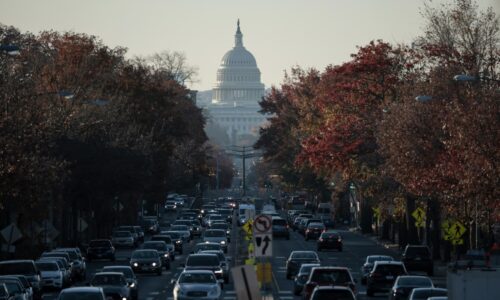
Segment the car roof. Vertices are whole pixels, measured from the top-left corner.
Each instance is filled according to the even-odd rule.
[[[102,272],[98,272],[94,274],[94,276],[101,275],[116,275],[123,276],[124,274],[120,272],[113,272],[106,271]]]
[[[218,257],[215,253],[211,254],[213,253],[197,253],[193,254],[189,254],[188,258],[189,257],[194,256],[192,257],[205,256],[213,256],[218,258]]]
[[[351,291],[351,289],[347,287],[343,286],[333,285],[335,286],[318,286],[314,289],[317,290],[344,290]]]
[[[375,263],[375,267],[377,265],[400,265],[404,266],[403,262],[399,261],[376,261]]]
[[[214,275],[213,271],[209,270],[186,270],[186,269],[182,271],[181,275],[184,274],[194,274],[192,273],[199,274],[209,274]]]
[[[133,269],[129,266],[123,265],[108,265],[110,266],[105,266],[102,268],[103,270],[108,269]]]
[[[207,242],[200,242],[195,245],[195,246],[202,245],[208,245],[206,244],[213,245],[217,245],[221,246],[220,245],[219,243],[206,241]]]
[[[84,292],[102,292],[102,288],[100,287],[69,287],[71,288],[66,288],[61,291],[61,293],[70,293],[77,292],[75,293]]]

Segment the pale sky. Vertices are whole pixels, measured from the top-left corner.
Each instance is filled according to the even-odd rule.
[[[37,33],[43,30],[72,31],[99,36],[109,47],[122,46],[128,48],[127,56],[146,55],[165,50],[185,52],[189,64],[199,68],[198,82],[189,88],[201,90],[211,89],[215,82],[216,72],[223,55],[233,47],[237,19],[240,18],[245,47],[255,56],[266,88],[282,83],[284,71],[298,65],[305,68],[312,67],[322,70],[329,64],[340,64],[347,61],[358,45],[366,45],[369,41],[379,39],[393,43],[409,42],[422,32],[424,22],[419,12],[424,0],[223,0],[0,0],[0,23],[16,27],[22,31]],[[494,6],[498,15],[500,10],[500,0],[478,0],[481,7]],[[449,2],[446,0],[434,0],[434,3]]]

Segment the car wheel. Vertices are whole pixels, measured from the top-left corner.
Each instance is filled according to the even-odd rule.
[[[367,296],[372,297],[374,296],[374,291],[370,289],[366,289],[368,290],[366,292]]]

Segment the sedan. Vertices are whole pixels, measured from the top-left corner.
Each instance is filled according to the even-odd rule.
[[[314,263],[319,264],[320,260],[316,252],[312,251],[292,251],[289,256],[286,262],[286,279],[290,279],[297,274],[300,268],[303,263]]]
[[[293,291],[295,295],[300,295],[302,292],[303,288],[309,277],[309,275],[313,267],[318,267],[321,265],[319,264],[302,264],[299,271],[297,275],[294,279],[294,286]]]
[[[222,299],[222,288],[212,271],[204,270],[191,270],[189,271],[183,271],[177,280],[173,280],[174,285],[173,294],[173,300],[179,300],[195,299],[204,300],[218,300]]]
[[[314,239],[319,237],[323,231],[325,231],[326,228],[324,224],[322,223],[309,223],[306,228],[304,234],[305,240]]]
[[[356,300],[354,293],[349,288],[341,286],[319,286],[314,289],[310,298],[312,300],[338,299],[345,300]]]
[[[209,229],[204,232],[203,236],[203,240],[204,242],[208,242],[219,243],[223,249],[224,253],[227,253],[228,249],[228,245],[227,236],[226,232],[224,230],[214,229]]]
[[[343,244],[341,235],[337,232],[333,231],[329,231],[327,232],[323,232],[320,236],[317,242],[317,250],[318,252],[325,249],[337,249],[340,253],[343,249]]]
[[[170,268],[170,258],[169,249],[167,245],[164,241],[148,241],[143,244],[142,249],[146,249],[157,250],[162,260],[162,264],[165,268],[167,270],[171,269]]]
[[[172,225],[169,230],[170,231],[178,232],[182,237],[185,242],[187,242],[191,241],[191,232],[189,227],[185,225]]]
[[[134,272],[150,272],[157,273],[158,276],[162,275],[162,261],[158,253],[158,251],[154,250],[135,250],[132,254],[130,261],[130,265]]]
[[[117,299],[130,299],[131,297],[130,288],[122,272],[100,272],[95,274],[93,278],[90,281],[89,285],[95,287],[100,287],[103,289],[104,293],[107,298]]]
[[[409,300],[426,300],[431,297],[440,296],[447,296],[447,289],[439,288],[414,288],[411,293],[408,299]]]
[[[362,284],[366,284],[368,275],[370,274],[376,261],[394,261],[394,258],[390,256],[384,255],[370,255],[366,257],[365,262],[361,268],[361,282]]]
[[[432,281],[429,277],[425,276],[401,275],[403,276],[398,276],[389,294],[389,300],[398,300],[407,299],[410,294],[414,288],[428,287],[433,288],[434,286]]]
[[[131,267],[127,266],[105,266],[102,270],[102,272],[118,272],[123,274],[127,282],[130,289],[131,299],[133,300],[137,300],[138,298],[138,282],[136,277]]]
[[[102,288],[98,287],[73,287],[62,290],[57,299],[58,300],[71,300],[78,299],[99,300],[106,300],[106,297]]]

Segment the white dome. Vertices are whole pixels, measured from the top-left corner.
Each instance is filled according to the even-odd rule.
[[[227,52],[223,57],[221,61],[221,67],[252,67],[257,68],[257,64],[255,59],[253,55],[247,50],[243,46],[239,47],[235,47]]]

